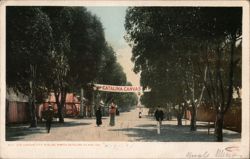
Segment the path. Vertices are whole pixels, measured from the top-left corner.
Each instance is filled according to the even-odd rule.
[[[158,136],[156,129],[156,122],[152,117],[148,117],[146,111],[143,112],[142,118],[138,118],[138,111],[136,110],[129,111],[131,112],[120,113],[120,116],[116,116],[116,125],[112,127],[109,124],[109,117],[104,117],[102,126],[98,128],[95,124],[95,119],[75,119],[65,118],[65,124],[53,123],[52,126],[51,133],[47,134],[45,129],[44,124],[39,124],[38,128],[32,129],[28,128],[28,125],[14,126],[8,127],[7,132],[7,140],[34,141],[136,141],[140,142],[157,141],[163,142],[168,141],[175,142],[182,141],[180,142],[189,141],[214,141],[214,136],[212,132],[209,136],[207,133],[207,128],[201,125],[205,123],[198,122],[199,126],[197,132],[190,132],[189,122],[187,120],[185,126],[185,121],[183,121],[184,126],[176,126],[177,120],[167,121],[163,121],[162,129],[160,134]],[[240,141],[240,134],[238,133],[227,130],[224,130],[224,141]]]

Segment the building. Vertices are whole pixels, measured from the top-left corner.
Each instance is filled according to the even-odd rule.
[[[63,110],[65,118],[66,117],[75,117],[79,115],[80,111],[80,101],[75,94],[71,93],[68,93],[66,96],[66,101]],[[49,102],[52,105],[55,113],[56,115],[58,112],[58,108],[56,102],[55,96],[54,93],[50,93],[49,97],[40,105],[39,104],[38,110],[38,118],[41,119],[42,119],[42,113],[48,108]]]
[[[9,88],[8,88],[6,92],[6,124],[15,123],[25,123],[29,121],[30,113],[29,115],[29,110],[28,97],[23,94],[19,92],[15,92],[13,89]]]

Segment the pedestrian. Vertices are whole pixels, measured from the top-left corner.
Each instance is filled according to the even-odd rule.
[[[97,109],[95,114],[96,116],[96,125],[99,126],[102,124],[102,116],[101,107],[97,107],[99,108]]]
[[[120,112],[118,108],[116,108],[116,115],[119,116]]]
[[[158,107],[155,112],[154,115],[157,121],[157,134],[160,134],[160,131],[163,118],[164,114],[162,110],[160,109],[158,108],[160,107]]]
[[[143,110],[140,106],[139,111],[139,118],[143,117],[142,116],[142,112]]]
[[[160,108],[159,110],[159,106],[156,110],[154,115],[157,121],[157,123],[158,121],[161,126],[162,122],[162,121],[164,117],[164,114],[162,110]]]
[[[139,113],[139,118],[141,118],[142,114],[141,110]]]
[[[49,104],[48,108],[45,112],[46,125],[47,133],[49,133],[51,128],[51,123],[53,119],[54,113],[52,106],[52,105]]]
[[[112,100],[109,112],[110,116],[110,126],[114,126],[115,124],[115,120],[116,108],[114,103],[113,100]]]

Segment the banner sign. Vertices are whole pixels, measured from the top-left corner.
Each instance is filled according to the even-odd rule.
[[[114,92],[140,92],[142,91],[142,87],[140,86],[122,86],[110,85],[94,84],[95,86],[95,90],[101,91]]]

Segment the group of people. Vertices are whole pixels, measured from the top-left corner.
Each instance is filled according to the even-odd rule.
[[[44,119],[45,117],[46,123],[46,127],[47,133],[50,133],[51,125],[51,124],[53,120],[54,115],[54,111],[51,104],[49,103],[47,110],[46,109],[43,115]],[[109,111],[110,117],[110,121],[109,125],[112,126],[116,125],[115,124],[115,116],[118,115],[119,115],[119,111],[113,101],[112,100]],[[95,113],[96,117],[96,125],[98,126],[102,125],[102,112],[101,107],[98,107]]]
[[[115,105],[113,101],[112,101],[110,105],[109,111],[110,117],[110,121],[109,125],[112,126],[116,125],[115,124],[115,116],[118,115],[119,115],[119,110],[118,110],[116,105]],[[97,107],[99,108],[97,109],[95,114],[96,116],[96,125],[99,126],[102,124],[102,114],[101,107]]]
[[[53,106],[49,104],[48,109],[44,112],[44,116],[46,120],[46,128],[48,133],[50,132],[51,124],[52,121],[54,116],[54,112],[52,107]],[[110,126],[114,126],[115,124],[115,116],[120,114],[119,113],[119,112],[116,105],[115,105],[113,101],[112,101],[110,105],[109,112],[110,116],[110,120],[109,124]],[[155,118],[157,121],[159,125],[161,125],[164,117],[164,113],[161,109],[157,108],[154,114]],[[102,125],[102,112],[101,107],[98,107],[95,113],[96,117],[96,124],[99,128],[100,125]],[[140,110],[139,115],[139,117],[140,119],[142,114]]]

